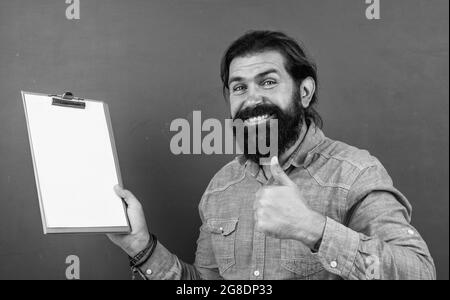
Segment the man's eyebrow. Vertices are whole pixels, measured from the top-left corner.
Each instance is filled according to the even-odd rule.
[[[279,71],[276,69],[270,69],[268,70],[267,70],[256,75],[257,78],[261,78],[264,77],[269,74],[274,73],[279,74]]]
[[[256,78],[260,78],[264,77],[269,74],[274,73],[280,74],[278,73],[280,72],[276,69],[272,68],[260,73],[255,76]],[[233,76],[235,77],[230,77],[229,82],[228,80],[228,85],[232,85],[230,84],[236,81],[243,81],[244,79],[243,77],[237,76]]]
[[[228,82],[228,86],[232,85],[230,84],[236,81],[243,81],[244,78],[243,77],[235,76],[234,77],[230,77],[230,78]]]

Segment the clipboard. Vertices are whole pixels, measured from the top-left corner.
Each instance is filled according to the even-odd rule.
[[[132,230],[126,213],[126,206],[122,199],[116,195],[113,189],[114,185],[118,184],[122,186],[122,181],[108,106],[105,102],[75,97],[72,93],[67,92],[62,95],[33,93],[22,91],[22,96],[30,145],[37,191],[44,234],[63,233],[128,233]]]

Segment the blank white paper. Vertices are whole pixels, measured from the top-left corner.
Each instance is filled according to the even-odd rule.
[[[24,93],[25,108],[27,116],[29,133],[41,204],[47,228],[84,228],[107,227],[126,227],[128,224],[122,201],[113,190],[113,186],[120,183],[116,168],[112,145],[103,103],[95,101],[86,101],[86,109],[79,109],[52,105],[52,97]]]

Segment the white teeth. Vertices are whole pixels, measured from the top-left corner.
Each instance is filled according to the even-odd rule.
[[[267,114],[262,116],[253,117],[247,120],[246,122],[254,124],[252,123],[258,123],[269,118],[269,114],[268,116]]]

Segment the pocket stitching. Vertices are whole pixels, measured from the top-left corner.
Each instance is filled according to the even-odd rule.
[[[307,261],[303,262],[309,266],[306,270],[304,268],[300,268],[296,266],[295,261],[300,261],[297,259],[281,259],[281,266],[287,270],[303,277],[305,277],[313,275],[320,272],[320,271],[325,270],[324,269],[323,265],[319,262]]]
[[[288,256],[287,251],[288,253],[289,242],[281,240],[281,255],[280,262],[281,266],[287,270],[303,277],[306,277],[317,273],[325,269],[320,261],[315,259],[312,255],[305,254],[295,255]],[[296,262],[299,262],[305,266],[298,266],[298,265]]]

